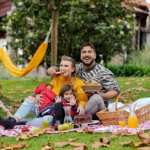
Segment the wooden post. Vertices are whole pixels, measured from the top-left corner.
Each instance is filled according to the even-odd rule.
[[[54,11],[52,14],[52,23],[51,38],[51,66],[57,66],[57,41],[58,27],[58,19],[59,13]]]

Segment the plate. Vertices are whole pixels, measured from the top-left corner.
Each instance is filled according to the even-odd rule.
[[[92,122],[83,124],[86,125],[86,124],[89,125],[99,123],[101,122],[98,120],[92,120]]]
[[[84,92],[91,92],[100,91],[102,87],[102,85],[84,85],[80,87],[82,88]]]
[[[92,122],[90,123],[87,124],[93,124],[100,123],[100,121],[98,120],[92,120]]]
[[[98,123],[100,123],[100,121],[98,120],[92,120],[92,122],[87,123],[83,123],[83,125],[87,125],[86,126]],[[76,123],[74,121],[71,123]],[[81,123],[81,125],[82,125],[82,124]]]

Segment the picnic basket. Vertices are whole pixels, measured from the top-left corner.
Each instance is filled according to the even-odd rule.
[[[89,85],[83,85],[81,86],[84,92],[88,92],[101,91],[99,90],[103,87],[102,86],[101,84],[97,84],[93,85],[95,84],[91,84]]]
[[[126,125],[127,123],[127,122],[129,114],[127,111],[123,110],[120,110],[123,108],[128,106],[128,104],[123,104],[125,105],[119,108],[117,108],[118,99],[125,93],[130,96],[130,97],[132,101],[132,102],[129,103],[133,103],[134,101],[133,97],[126,91],[123,92],[121,92],[118,96],[116,100],[115,106],[116,110],[115,112],[108,112],[108,108],[105,108],[105,109],[101,111],[96,113],[96,114],[101,121],[105,126],[110,125],[119,125],[119,115],[124,115],[126,119]],[[138,119],[138,123],[140,124],[146,122],[150,120],[150,104],[147,105],[136,110],[136,114]]]

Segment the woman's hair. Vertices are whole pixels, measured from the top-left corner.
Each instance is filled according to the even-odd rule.
[[[76,97],[75,92],[72,86],[67,84],[63,85],[65,86],[62,86],[61,90],[60,88],[59,96],[64,97],[64,93],[70,90],[72,90],[74,96]]]
[[[68,61],[72,63],[72,67],[75,68],[75,69],[72,73],[71,76],[71,85],[73,85],[75,77],[76,77],[76,63],[75,63],[74,59],[68,56],[62,56],[61,58],[61,62],[62,60],[67,61]]]

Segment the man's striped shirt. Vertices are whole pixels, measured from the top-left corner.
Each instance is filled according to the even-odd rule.
[[[115,90],[118,94],[120,93],[120,89],[118,84],[117,83],[114,78],[114,74],[109,70],[106,68],[102,66],[97,63],[96,63],[89,69],[85,69],[84,65],[82,64],[84,63],[81,63],[76,66],[77,76],[79,78],[85,83],[87,81],[91,81],[89,82],[95,81],[102,85],[102,90],[101,88],[100,93],[105,93],[111,90]],[[110,101],[109,99],[104,99],[105,106],[108,107],[108,105]]]

